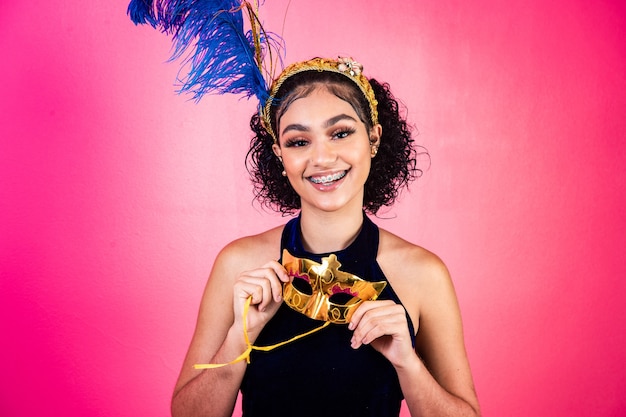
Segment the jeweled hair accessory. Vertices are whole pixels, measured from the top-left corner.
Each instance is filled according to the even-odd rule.
[[[267,100],[264,106],[261,110],[261,117],[265,128],[273,138],[275,143],[278,141],[278,137],[272,126],[271,113],[272,106],[277,104],[275,97],[283,83],[290,77],[296,74],[307,71],[327,71],[337,73],[344,75],[355,83],[360,89],[369,103],[372,125],[378,124],[378,113],[377,109],[378,103],[374,92],[368,79],[362,74],[363,66],[351,58],[345,57],[340,57],[336,60],[324,58],[316,58],[309,60],[292,64],[286,68],[273,83]]]

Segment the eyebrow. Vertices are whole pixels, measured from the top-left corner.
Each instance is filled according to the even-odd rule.
[[[341,114],[331,118],[327,120],[323,123],[323,127],[326,128],[330,127],[342,120],[348,120],[356,122],[357,120],[351,116],[346,114]],[[281,134],[282,135],[290,131],[310,132],[310,127],[301,124],[295,123],[289,125],[284,128]]]

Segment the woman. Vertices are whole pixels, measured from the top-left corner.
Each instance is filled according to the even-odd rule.
[[[415,176],[415,158],[409,131],[387,86],[363,77],[360,65],[350,59],[314,59],[287,67],[274,83],[261,115],[254,115],[251,124],[256,135],[248,157],[258,199],[284,213],[298,213],[297,217],[280,227],[227,244],[216,259],[202,299],[197,325],[172,398],[172,415],[231,415],[240,389],[243,395],[243,411],[245,416],[374,416],[399,415],[401,398],[405,399],[412,416],[478,416],[479,408],[466,355],[459,309],[450,276],[441,260],[428,251],[375,226],[364,212],[375,214],[382,205],[391,205],[401,189]],[[286,289],[295,286],[297,274],[284,266],[286,257],[294,257],[314,265],[337,261],[325,270],[385,283],[382,292],[360,303],[346,315],[346,324],[334,323],[320,329],[321,318],[297,311]],[[285,341],[289,342],[272,350],[240,356],[251,345],[268,346]],[[228,364],[210,369],[194,369],[195,364]]]

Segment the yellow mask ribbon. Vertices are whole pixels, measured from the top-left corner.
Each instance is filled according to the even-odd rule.
[[[283,284],[283,293],[284,301],[288,306],[310,318],[325,321],[322,325],[307,332],[293,337],[288,340],[270,346],[256,347],[250,342],[247,329],[247,318],[251,302],[251,296],[246,300],[243,313],[243,328],[244,338],[247,348],[243,353],[233,360],[227,363],[211,364],[195,364],[194,369],[213,369],[233,364],[245,360],[250,364],[250,355],[253,350],[262,351],[269,351],[302,338],[323,329],[331,323],[347,324],[355,310],[364,300],[376,300],[386,285],[386,281],[372,282],[363,280],[357,276],[344,272],[339,269],[341,265],[334,254],[322,259],[322,264],[307,259],[294,257],[285,249],[282,258],[282,263],[291,277],[298,280],[304,280],[310,287],[312,293],[308,294],[297,289],[292,281]],[[344,303],[339,304],[330,300],[336,293],[348,294],[350,299]]]
[[[287,344],[314,333],[328,326],[330,322],[323,323],[322,325],[307,332],[296,336],[288,340],[273,345],[258,347],[260,346],[255,346],[250,342],[247,329],[247,317],[252,298],[248,297],[244,306],[243,317],[243,330],[244,338],[247,348],[243,353],[233,360],[227,363],[209,364],[195,364],[194,369],[213,369],[231,365],[244,360],[248,363],[250,363],[250,355],[253,350],[264,351],[270,351],[276,348]]]

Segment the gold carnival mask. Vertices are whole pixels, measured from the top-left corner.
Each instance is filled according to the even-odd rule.
[[[355,310],[363,301],[376,300],[386,285],[386,281],[374,282],[366,281],[354,275],[338,270],[341,266],[335,254],[322,258],[322,263],[320,264],[308,259],[294,257],[285,249],[282,258],[282,263],[289,275],[293,277],[292,281],[285,283],[283,287],[283,299],[288,306],[310,318],[338,324],[345,324],[349,322]]]
[[[310,318],[323,321],[322,325],[307,332],[293,337],[285,341],[269,346],[254,346],[249,340],[247,328],[247,317],[252,297],[247,298],[244,308],[243,334],[247,347],[243,353],[230,362],[213,364],[195,364],[194,369],[213,369],[233,364],[244,360],[250,363],[250,355],[253,350],[266,352],[295,341],[323,329],[332,323],[341,324],[347,324],[357,307],[364,301],[371,300],[376,300],[386,285],[386,281],[374,282],[365,281],[357,276],[338,270],[341,266],[335,254],[322,258],[321,264],[308,259],[294,257],[287,250],[283,250],[282,263],[288,273],[293,279],[283,285],[283,299],[288,306]]]

